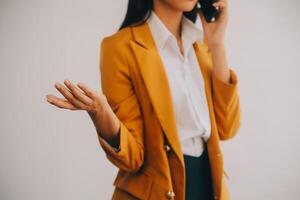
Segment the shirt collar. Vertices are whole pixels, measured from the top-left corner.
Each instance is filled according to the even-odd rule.
[[[167,28],[153,10],[152,10],[151,14],[147,21],[150,27],[153,36],[157,46],[161,50],[165,45],[169,38],[173,37],[175,40],[175,37]],[[189,45],[190,45],[197,41],[201,41],[203,32],[201,27],[199,15],[198,17],[197,15],[196,22],[194,23],[188,19],[188,18],[183,15],[182,20],[182,37],[184,48],[185,49],[187,49]]]

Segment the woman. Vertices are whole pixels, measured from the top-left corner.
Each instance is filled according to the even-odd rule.
[[[102,95],[82,83],[74,84],[67,80],[64,81],[65,86],[56,82],[56,87],[66,99],[58,98],[52,95],[47,95],[48,101],[57,107],[73,110],[86,110],[94,123],[100,144],[105,152],[107,157],[119,170],[114,183],[115,188],[112,198],[116,200],[139,199],[149,199],[158,200],[163,199],[190,200],[229,199],[226,182],[224,178],[223,159],[219,142],[232,138],[240,127],[240,107],[237,86],[237,75],[227,64],[224,42],[225,29],[228,21],[228,0],[221,0],[213,4],[220,11],[220,15],[215,22],[210,23],[206,22],[201,11],[196,8],[197,0],[129,0],[127,13],[124,21],[119,31],[110,36],[105,37],[101,42],[100,66]],[[196,22],[201,22],[203,31],[198,27]]]

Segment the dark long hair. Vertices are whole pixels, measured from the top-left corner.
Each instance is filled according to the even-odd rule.
[[[139,25],[144,23],[150,16],[151,12],[153,8],[153,0],[129,0],[128,2],[128,6],[125,18],[122,23],[119,29],[120,30],[128,26],[135,25]],[[197,15],[196,6],[191,11],[187,12],[183,12],[184,17],[185,16],[194,23],[195,23]]]

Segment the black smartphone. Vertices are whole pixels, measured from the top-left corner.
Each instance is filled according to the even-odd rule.
[[[217,10],[212,4],[217,1],[215,0],[199,0],[198,3],[197,7],[201,10],[203,14],[205,19],[208,23],[213,22],[218,19],[219,14],[219,10]]]

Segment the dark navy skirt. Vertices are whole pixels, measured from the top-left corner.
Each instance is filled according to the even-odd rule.
[[[210,165],[206,143],[205,145],[205,149],[201,156],[200,157],[196,157],[187,155],[184,155],[184,159],[186,168],[186,200],[212,200],[213,198],[213,190]]]

